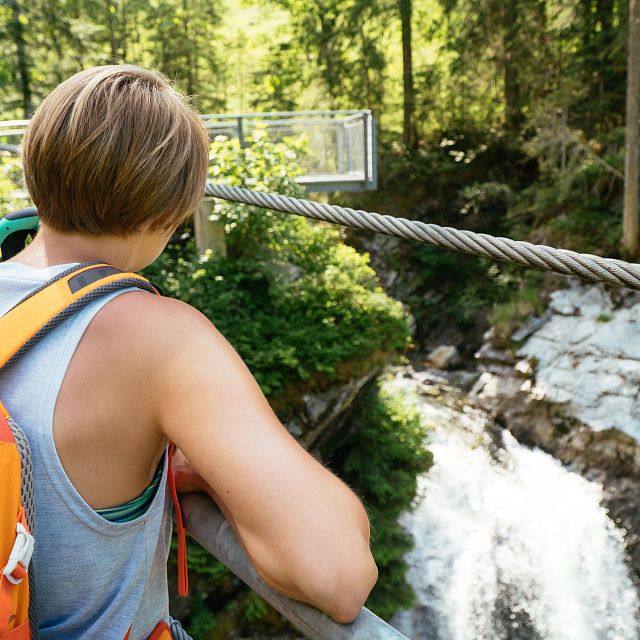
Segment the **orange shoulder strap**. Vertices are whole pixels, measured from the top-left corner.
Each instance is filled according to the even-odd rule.
[[[172,635],[170,626],[164,621],[157,624],[152,633],[147,640],[172,640],[173,636]],[[125,640],[130,640],[131,627],[130,627],[124,639]]]
[[[155,293],[159,293],[145,278],[134,273],[123,272],[107,264],[97,263],[88,263],[65,271],[36,289],[20,301],[8,312],[0,318],[0,368],[15,360],[53,328],[76,311],[102,295],[126,287],[135,287]]]

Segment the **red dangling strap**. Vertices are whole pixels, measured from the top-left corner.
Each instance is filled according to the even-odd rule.
[[[180,596],[188,596],[188,572],[187,563],[186,534],[180,505],[177,492],[175,479],[172,467],[172,461],[176,447],[174,443],[170,443],[168,451],[168,480],[177,523],[178,549],[178,592]]]

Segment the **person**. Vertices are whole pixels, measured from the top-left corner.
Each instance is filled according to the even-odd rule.
[[[365,508],[351,489],[303,448],[280,423],[241,357],[208,319],[186,303],[131,288],[105,295],[64,321],[16,363],[0,371],[3,402],[30,439],[35,469],[36,511],[34,573],[41,639],[123,638],[132,624],[130,639],[146,638],[159,620],[169,620],[166,567],[171,525],[171,508],[167,490],[167,444],[172,441],[180,449],[173,462],[179,491],[206,491],[221,508],[264,583],[286,596],[314,605],[342,624],[355,620],[378,576],[370,550],[370,527]],[[84,261],[101,261],[125,271],[137,271],[155,261],[176,229],[195,212],[203,195],[209,152],[207,132],[190,99],[180,94],[163,75],[131,64],[97,66],[77,73],[57,86],[41,103],[28,126],[22,146],[25,185],[40,215],[41,227],[31,244],[9,261],[0,264],[0,315],[44,281]]]

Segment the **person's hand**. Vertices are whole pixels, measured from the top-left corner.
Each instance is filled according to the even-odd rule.
[[[195,470],[181,451],[176,448],[172,461],[172,467],[178,493],[203,492],[208,492],[208,485],[199,473]]]

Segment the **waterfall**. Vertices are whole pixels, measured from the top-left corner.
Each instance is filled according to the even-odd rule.
[[[415,393],[421,384],[420,374],[401,372],[387,383],[417,407],[425,422],[432,427],[428,443],[436,461],[429,472],[420,477],[416,509],[401,516],[401,524],[414,536],[415,547],[407,557],[410,568],[408,577],[418,596],[418,606],[414,610],[397,613],[391,623],[413,640],[634,640],[640,639],[639,596],[625,561],[623,536],[601,507],[602,487],[569,471],[548,454],[521,446],[507,431],[497,431],[497,444],[486,415],[465,405],[462,399],[447,402]]]

